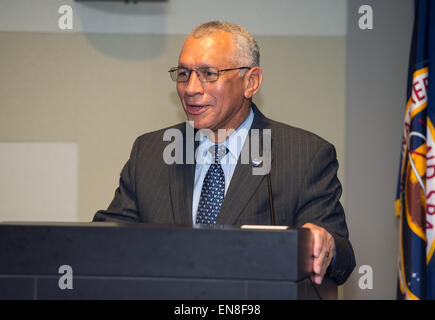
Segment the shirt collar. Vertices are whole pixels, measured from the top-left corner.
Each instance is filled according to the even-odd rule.
[[[245,142],[254,119],[254,113],[252,107],[248,116],[240,126],[226,139],[224,143],[228,150],[228,152],[226,156],[222,158],[221,163],[225,158],[231,157],[230,162],[231,164],[234,160],[234,163],[236,163],[241,152],[243,146]],[[209,149],[210,146],[214,145],[214,142],[213,142],[200,132],[199,149],[207,153],[207,155],[198,152],[197,161],[204,157],[207,164],[212,158],[208,151],[204,151]]]
[[[253,123],[254,115],[252,108],[251,107],[250,113],[243,123],[238,127],[236,131],[227,138],[225,142],[226,146],[231,154],[235,159],[238,159],[245,141],[248,135],[250,129]]]

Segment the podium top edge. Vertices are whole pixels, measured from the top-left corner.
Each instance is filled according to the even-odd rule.
[[[237,226],[229,225],[178,225],[137,223],[129,222],[64,222],[42,221],[2,221],[0,224],[0,228],[3,227],[73,227],[96,228],[131,228],[154,229],[184,229],[207,230],[211,230],[234,231],[234,230],[246,232],[254,231],[259,232],[293,232],[299,230],[299,228],[289,227],[285,228],[265,228],[259,225],[257,229],[254,225],[249,228],[242,228]]]

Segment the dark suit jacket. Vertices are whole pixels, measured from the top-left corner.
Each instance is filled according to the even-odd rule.
[[[316,135],[300,129],[268,119],[252,104],[254,119],[251,129],[271,129],[272,138],[271,161],[271,176],[276,224],[299,227],[308,221],[326,229],[335,238],[336,254],[334,263],[328,268],[327,275],[341,285],[348,278],[355,265],[354,253],[348,238],[348,231],[342,206],[339,201],[342,191],[337,175],[338,164],[334,147]],[[192,199],[195,168],[195,164],[179,164],[167,165],[163,160],[163,151],[169,142],[163,140],[164,129],[145,134],[136,139],[129,159],[121,173],[120,182],[113,200],[107,210],[101,210],[96,213],[93,221],[126,221],[159,224],[171,224],[192,225]],[[264,175],[252,175],[252,164],[240,164],[240,156],[216,223],[229,225],[256,224],[270,224],[269,198],[268,193],[267,180]],[[182,131],[184,137],[186,130],[185,123],[172,127]]]

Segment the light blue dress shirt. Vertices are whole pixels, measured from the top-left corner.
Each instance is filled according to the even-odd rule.
[[[220,161],[225,177],[225,196],[227,191],[243,146],[245,142],[254,119],[254,114],[252,108],[249,115],[245,120],[224,142],[228,150],[227,154]],[[200,141],[195,155],[196,159],[195,173],[192,206],[192,214],[193,222],[195,225],[197,213],[203,182],[213,158],[208,149],[215,144],[205,136],[200,133]]]

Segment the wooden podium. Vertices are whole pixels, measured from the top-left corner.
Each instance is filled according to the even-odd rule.
[[[214,300],[265,299],[281,300],[294,299],[336,299],[337,287],[332,280],[326,278],[321,286],[313,285],[309,278],[312,261],[310,232],[306,229],[271,230],[251,230],[228,226],[194,227],[136,224],[100,223],[0,223],[0,299],[116,299],[193,300],[199,299]]]

